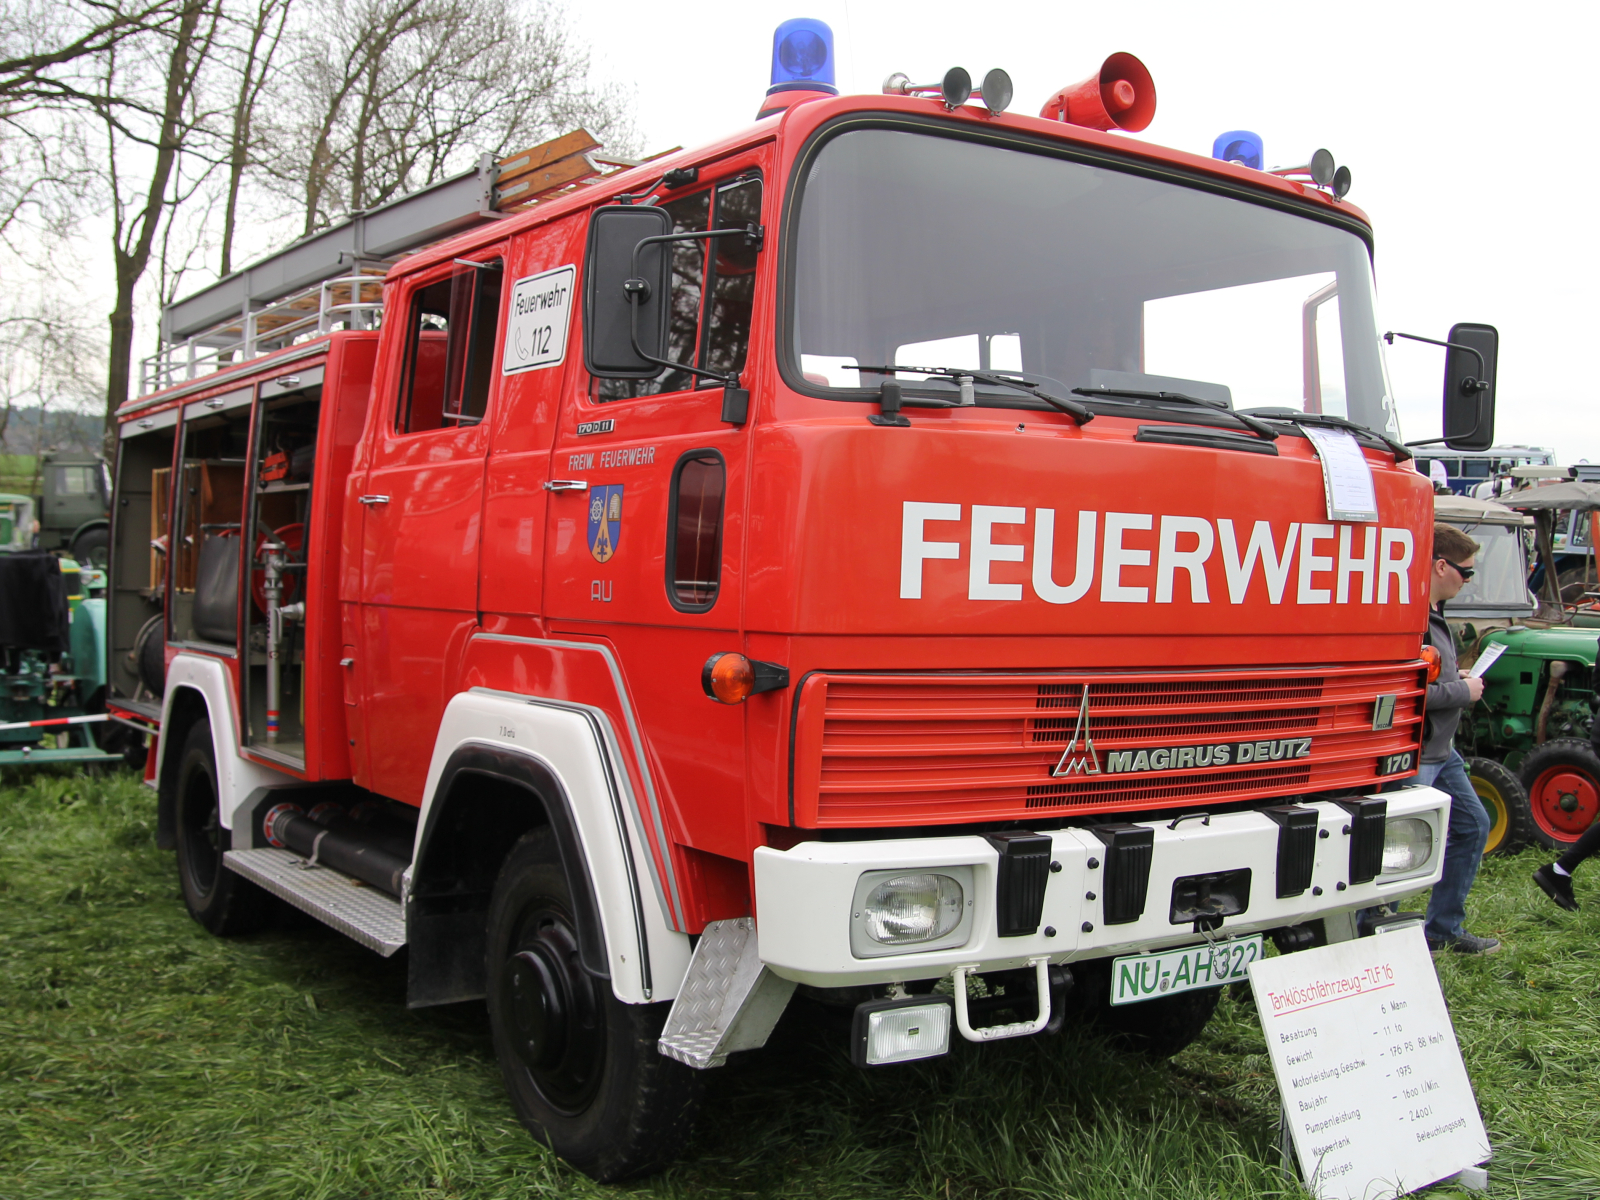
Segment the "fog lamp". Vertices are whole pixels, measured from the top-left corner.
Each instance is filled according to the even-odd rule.
[[[912,997],[896,1000],[868,1002],[857,1007],[854,1019],[852,1058],[858,1066],[884,1065],[938,1056],[948,1052],[951,1023],[951,1004],[945,998]]]
[[[961,921],[965,904],[963,888],[957,880],[947,875],[934,873],[918,873],[892,877],[883,881],[870,893],[863,905],[866,933],[873,941],[886,945],[901,945],[935,940],[954,930]]]
[[[1433,831],[1427,820],[1416,818],[1397,818],[1386,821],[1381,874],[1394,875],[1407,873],[1423,866],[1431,856],[1433,844]]]

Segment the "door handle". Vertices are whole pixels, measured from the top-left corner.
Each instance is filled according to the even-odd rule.
[[[359,503],[366,505],[379,504],[386,504],[390,502],[390,497],[386,495],[378,495],[374,494],[359,497]]]
[[[555,491],[586,491],[590,487],[587,480],[550,480],[543,484],[544,490]]]

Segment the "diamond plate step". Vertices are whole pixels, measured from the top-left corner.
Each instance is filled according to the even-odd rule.
[[[747,917],[709,923],[698,941],[686,976],[658,1042],[659,1053],[700,1070],[725,1064],[728,1053],[763,1046],[793,993],[795,983],[776,976],[759,961],[753,918]]]
[[[313,866],[291,851],[274,848],[227,851],[224,856],[225,866],[384,957],[391,956],[406,944],[405,920],[400,900],[334,869],[319,865]]]

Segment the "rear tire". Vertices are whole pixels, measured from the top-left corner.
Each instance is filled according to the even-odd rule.
[[[588,976],[580,964],[572,894],[550,830],[541,827],[523,837],[510,852],[493,890],[487,928],[487,1003],[496,1053],[515,1112],[529,1132],[574,1166],[600,1182],[612,1182],[661,1168],[678,1155],[692,1128],[700,1094],[700,1073],[658,1054],[657,1042],[671,1004],[626,1004],[615,998],[609,981]]]
[[[1523,761],[1519,774],[1528,794],[1533,838],[1548,849],[1563,851],[1572,845],[1600,816],[1600,758],[1590,741],[1558,738],[1532,750]]]
[[[176,844],[179,877],[185,902],[191,916],[215,936],[231,936],[258,931],[265,923],[272,910],[272,895],[227,868],[222,857],[232,839],[220,822],[216,766],[209,720],[203,719],[192,725],[179,753],[175,792]]]
[[[1509,855],[1517,853],[1534,839],[1534,824],[1529,808],[1528,794],[1516,774],[1494,759],[1474,757],[1466,760],[1469,779],[1491,818],[1491,828],[1484,852],[1485,856],[1493,854]]]

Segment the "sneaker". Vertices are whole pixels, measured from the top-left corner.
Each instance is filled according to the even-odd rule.
[[[1549,864],[1536,869],[1532,877],[1534,882],[1558,906],[1568,911],[1578,911],[1579,906],[1575,899],[1570,876],[1562,875],[1554,871]]]
[[[1499,951],[1501,944],[1499,939],[1480,937],[1464,932],[1459,937],[1446,941],[1437,941],[1428,938],[1428,949],[1435,953],[1448,950],[1456,953],[1474,955],[1493,954]]]

